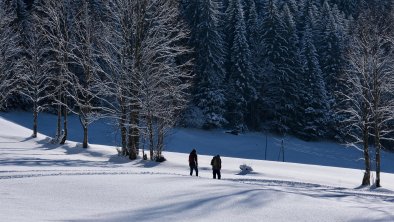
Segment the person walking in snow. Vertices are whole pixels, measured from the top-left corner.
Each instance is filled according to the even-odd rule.
[[[216,178],[217,175],[218,179],[221,179],[221,171],[220,173],[221,167],[221,159],[219,155],[215,155],[211,161],[212,168],[213,172],[213,179],[217,179]]]
[[[196,173],[196,176],[198,176],[198,167],[197,154],[195,149],[193,149],[190,154],[189,157],[189,162],[190,172],[190,176],[192,176],[193,172],[194,169]]]

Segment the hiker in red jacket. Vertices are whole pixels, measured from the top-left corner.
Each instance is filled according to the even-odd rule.
[[[190,154],[189,157],[189,163],[190,171],[190,175],[191,177],[193,173],[193,169],[195,170],[196,174],[197,177],[198,175],[198,164],[196,151],[197,150],[193,149]]]

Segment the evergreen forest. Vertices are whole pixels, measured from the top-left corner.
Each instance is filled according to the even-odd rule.
[[[37,115],[44,110],[58,115],[57,134],[60,143],[67,138],[67,115],[72,113],[79,116],[86,135],[83,144],[88,147],[88,125],[101,118],[112,118],[120,131],[123,154],[136,158],[142,137],[149,141],[150,159],[160,156],[165,134],[174,126],[208,129],[224,128],[239,132],[262,131],[284,136],[291,135],[306,140],[330,139],[363,145],[365,149],[370,143],[379,148],[393,149],[394,85],[394,28],[393,2],[388,0],[92,0],[84,1],[62,0],[0,0],[0,108],[5,111],[20,109],[33,111],[35,134],[37,129]]]

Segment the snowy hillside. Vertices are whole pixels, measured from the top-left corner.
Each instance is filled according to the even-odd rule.
[[[282,138],[269,134],[255,133],[241,134],[237,136],[225,133],[224,130],[209,131],[190,129],[181,129],[177,128],[166,139],[165,151],[188,153],[195,147],[199,154],[212,155],[219,154],[223,156],[251,159],[278,161],[282,161],[282,156],[280,152]],[[358,169],[363,169],[363,156],[362,152],[354,148],[350,148],[330,142],[307,142],[290,137],[283,138],[285,162],[309,164],[339,167]],[[107,145],[111,146],[120,144],[119,134],[109,122],[105,120],[101,120],[92,124],[89,128],[89,142],[95,144]],[[39,117],[39,124],[38,131],[45,135],[53,137],[55,133],[56,121],[56,116],[42,112]],[[32,114],[27,112],[12,112],[8,113],[0,113],[4,118],[27,128],[31,128],[32,124]],[[74,116],[69,116],[69,139],[73,141],[81,142],[83,133],[78,117]],[[383,172],[394,173],[394,153],[389,153],[383,152],[381,168]],[[370,156],[374,156],[372,148]],[[265,156],[266,150],[267,146],[267,157]]]
[[[263,158],[265,141],[257,141],[266,137],[250,134],[235,136],[219,132],[205,133],[201,131],[181,130],[174,132],[167,142],[168,150],[177,152],[165,152],[166,162],[160,164],[139,160],[131,162],[117,156],[116,148],[103,145],[90,145],[89,149],[82,149],[77,142],[69,142],[64,146],[48,145],[48,137],[42,134],[36,139],[32,139],[30,130],[9,121],[29,123],[15,114],[2,115],[0,122],[0,221],[217,221],[221,220],[232,221],[266,221],[394,221],[394,175],[390,173],[381,173],[382,188],[359,187],[362,178],[363,170],[280,162],[257,160]],[[288,139],[284,159],[317,164],[324,159],[328,160],[323,164],[337,166],[346,161],[357,163],[357,152],[323,143],[316,144]],[[192,146],[198,149],[200,177],[188,176],[187,155]],[[211,154],[221,153],[223,163],[222,180],[212,180],[210,165]],[[392,155],[386,154],[383,160],[386,164],[383,172],[393,172],[393,166],[387,163],[392,159]],[[241,172],[239,167],[242,163],[253,167],[253,172],[246,174]],[[269,159],[278,158],[272,147],[268,152],[272,153]],[[274,146],[277,142],[271,141],[268,146]],[[100,135],[93,133],[91,139]],[[341,156],[334,158],[337,151]],[[258,148],[251,147],[254,142]],[[238,156],[250,159],[234,158]],[[355,169],[357,165],[348,165]]]

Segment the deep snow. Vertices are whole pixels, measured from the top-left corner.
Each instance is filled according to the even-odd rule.
[[[391,173],[382,173],[382,188],[366,187],[359,187],[363,171],[358,159],[362,156],[358,151],[330,143],[308,143],[291,138],[286,139],[285,161],[289,162],[264,161],[265,136],[257,134],[246,134],[238,136],[226,134],[221,131],[208,132],[196,130],[177,129],[167,140],[167,150],[172,152],[165,152],[166,162],[159,164],[148,161],[138,160],[131,162],[118,156],[115,147],[91,144],[88,149],[82,149],[78,143],[69,141],[65,146],[49,145],[47,136],[40,134],[36,140],[30,137],[32,131],[7,120],[28,126],[30,121],[26,113],[1,113],[0,124],[0,221],[216,221],[220,220],[233,221],[394,221],[394,163],[392,154],[385,154],[383,161],[385,165],[383,170]],[[194,147],[198,149],[200,177],[188,176],[187,154]],[[212,156],[217,153],[221,154],[223,163],[222,180],[213,180],[209,164]],[[91,142],[96,138],[106,140],[108,145],[111,139],[98,126],[90,136]],[[278,154],[277,150],[279,144],[271,137],[268,151],[273,154],[267,159],[276,159]],[[241,164],[252,165],[254,172],[245,175],[238,169]],[[298,163],[319,164],[320,162],[331,167],[303,164]],[[42,118],[42,124],[49,124],[50,118]],[[72,130],[77,131],[75,124]]]

